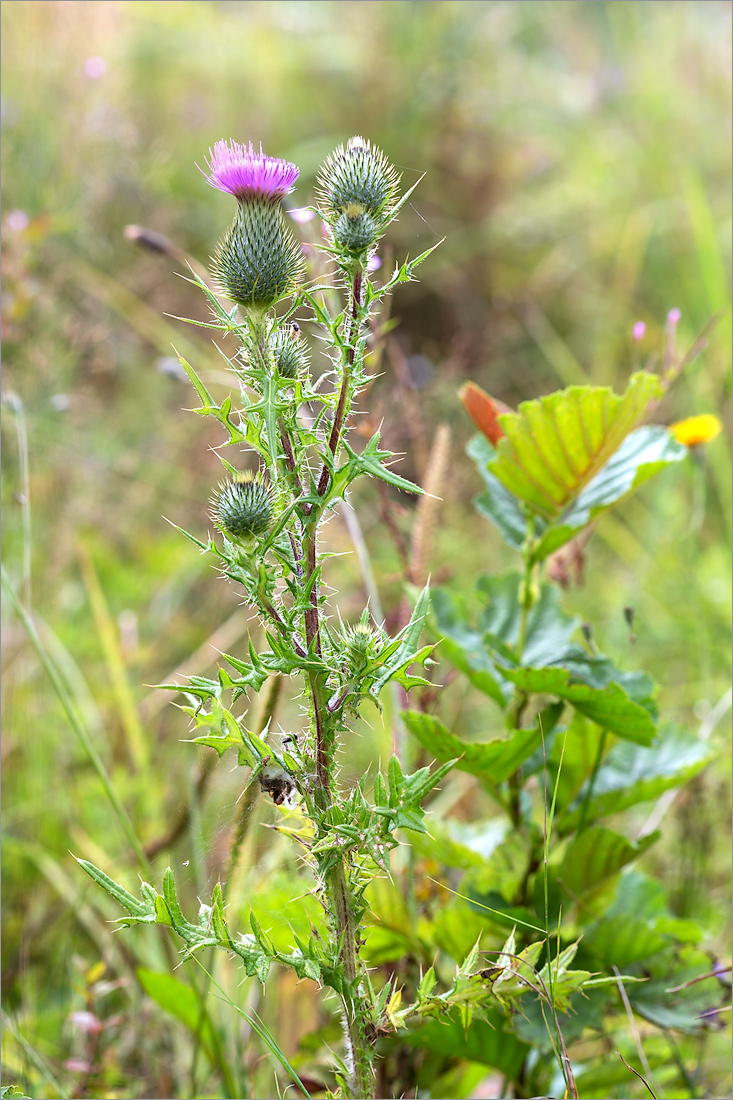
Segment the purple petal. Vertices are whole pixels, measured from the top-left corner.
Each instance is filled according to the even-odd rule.
[[[279,200],[291,191],[299,173],[299,169],[292,163],[255,152],[250,141],[248,148],[233,141],[229,142],[223,140],[216,142],[213,150],[209,150],[210,159],[205,162],[209,171],[207,181],[212,187],[231,194],[241,201],[259,198],[267,200]]]
[[[679,322],[681,318],[681,311],[677,308],[672,308],[668,313],[667,317],[667,321],[670,326],[676,326]]]
[[[638,342],[642,340],[646,331],[646,324],[642,321],[638,321],[633,325],[632,332],[632,337],[634,341]]]

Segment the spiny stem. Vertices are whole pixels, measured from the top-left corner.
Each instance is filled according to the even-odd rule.
[[[329,439],[329,450],[335,458],[346,416],[346,407],[348,403],[351,374],[355,359],[356,341],[358,334],[363,271],[360,265],[354,276],[352,288],[351,319],[348,340],[348,353],[343,368],[343,373],[340,394]],[[318,482],[317,491],[319,496],[323,496],[328,488],[330,475],[327,464],[324,462]]]

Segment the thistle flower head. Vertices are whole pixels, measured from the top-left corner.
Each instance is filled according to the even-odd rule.
[[[205,161],[209,172],[206,180],[212,187],[231,194],[241,202],[247,202],[256,199],[278,202],[292,190],[300,171],[294,164],[287,161],[267,156],[261,152],[256,153],[251,142],[247,145],[222,140],[215,143],[213,151],[209,149],[209,159]]]
[[[319,173],[318,182],[318,198],[325,216],[332,221],[344,214],[353,221],[366,214],[385,222],[395,201],[400,177],[381,151],[364,138],[356,136],[348,140],[346,147],[340,145],[326,160]]]
[[[270,339],[270,345],[278,374],[281,379],[294,379],[307,369],[309,359],[307,347],[301,337],[300,327],[294,322],[287,326],[277,328]]]
[[[246,472],[237,475],[231,480],[220,484],[218,493],[211,500],[212,509],[211,514],[212,519],[224,532],[235,540],[247,542],[261,537],[269,530],[273,517],[273,503],[270,491],[257,475]]]

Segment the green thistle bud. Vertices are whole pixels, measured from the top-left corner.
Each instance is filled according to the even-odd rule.
[[[395,201],[400,177],[381,151],[361,137],[351,137],[345,148],[341,145],[326,160],[320,171],[318,179],[318,197],[327,218],[337,218],[343,213],[354,219],[365,213],[385,222]]]
[[[301,249],[285,221],[280,204],[261,200],[238,204],[234,220],[217,247],[212,270],[221,292],[234,301],[249,308],[266,309],[295,290],[303,277],[304,267]]]
[[[278,374],[281,379],[294,379],[307,370],[309,360],[308,351],[300,335],[300,328],[294,321],[289,327],[276,329],[270,340],[270,345]]]
[[[273,518],[273,503],[270,491],[257,475],[243,473],[237,475],[234,479],[219,486],[219,492],[212,500],[212,520],[227,534],[236,540],[245,542],[259,538],[268,532]]]
[[[359,623],[353,627],[343,629],[342,636],[345,646],[344,657],[350,673],[357,676],[365,670],[369,663],[376,659],[385,641],[385,635],[381,629],[373,627],[369,622],[369,613],[365,610]]]
[[[350,217],[346,212],[339,216],[333,228],[334,241],[342,247],[354,253],[360,253],[364,251],[375,241],[379,234],[379,229],[373,217],[366,213],[356,217]]]

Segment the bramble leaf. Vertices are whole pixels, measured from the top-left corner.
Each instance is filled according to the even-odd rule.
[[[631,378],[625,393],[619,397],[608,387],[574,386],[520,405],[517,412],[501,414],[499,421],[505,435],[499,442],[495,458],[489,465],[490,470],[504,486],[535,513],[550,521],[556,521],[590,481],[600,472],[614,453],[643,417],[651,401],[661,395],[661,383],[658,377],[647,372],[636,372]]]

